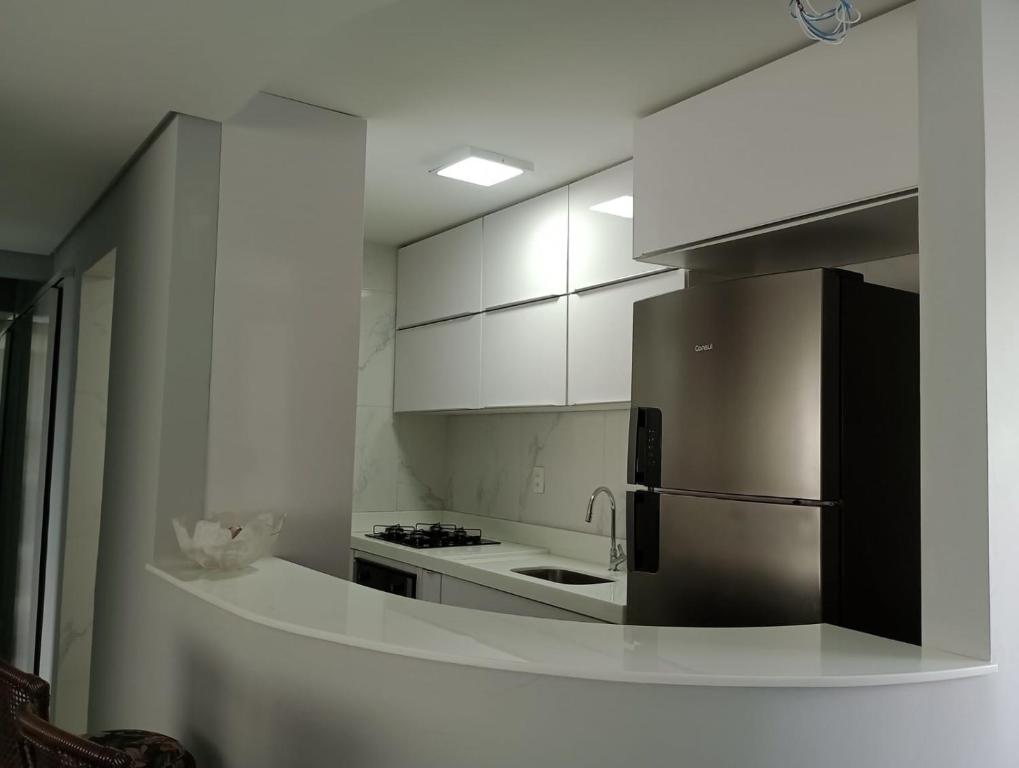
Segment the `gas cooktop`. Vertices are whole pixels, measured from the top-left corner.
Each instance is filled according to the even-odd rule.
[[[501,542],[482,538],[482,531],[478,529],[469,529],[459,526],[436,523],[420,523],[413,526],[397,525],[376,525],[367,537],[377,539],[418,549],[499,544]]]

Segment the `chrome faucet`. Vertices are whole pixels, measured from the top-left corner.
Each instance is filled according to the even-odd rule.
[[[626,562],[627,557],[622,545],[616,541],[616,505],[613,493],[610,489],[604,486],[600,486],[593,491],[588,502],[585,521],[591,524],[593,516],[593,506],[598,495],[603,493],[607,495],[610,503],[611,521],[611,537],[609,557],[609,570],[615,572],[619,570],[620,565]]]

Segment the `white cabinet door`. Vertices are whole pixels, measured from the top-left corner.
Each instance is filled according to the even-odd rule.
[[[482,407],[566,405],[567,296],[559,298],[485,313],[482,336]]]
[[[632,210],[629,217],[625,216],[627,202],[632,206],[633,196],[633,162],[629,161],[569,185],[569,292],[617,281],[662,269],[659,265],[633,261],[633,243]],[[614,203],[607,209],[593,209],[605,203]]]
[[[475,315],[467,317],[396,331],[394,412],[471,409],[479,407],[479,388],[482,315]]]
[[[485,309],[565,294],[567,289],[568,191],[561,188],[484,217],[483,302]]]
[[[597,619],[491,588],[462,580],[446,575],[442,575],[442,604],[515,615],[598,623]]]
[[[633,302],[683,288],[685,284],[685,271],[674,270],[576,294],[569,295],[568,400],[569,405],[630,401],[631,396]]]
[[[482,223],[479,219],[400,249],[398,256],[397,291],[397,326],[404,327],[481,311]]]
[[[635,133],[635,255],[649,254],[918,186],[918,90],[915,3],[881,16],[854,29],[849,43],[842,46],[813,45],[639,121]]]

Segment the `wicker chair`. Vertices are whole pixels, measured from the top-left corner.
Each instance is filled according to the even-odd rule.
[[[26,708],[17,716],[16,724],[22,743],[26,764],[34,768],[133,768],[135,764],[133,758],[125,752],[101,745],[64,732]]]
[[[50,695],[49,685],[42,679],[0,662],[0,768],[33,768],[37,765],[120,765],[103,761],[99,763],[51,762],[25,764],[20,738],[17,726],[17,719],[26,706],[38,720],[48,723]],[[109,754],[116,754],[128,760],[127,765],[136,768],[195,768],[194,758],[174,739],[154,732],[137,730],[113,730],[77,738],[48,724],[50,732],[60,735],[66,743],[89,743]]]
[[[49,714],[50,689],[48,684],[43,680],[0,662],[0,765],[5,768],[9,766],[16,767],[23,764],[16,724],[16,718],[23,708],[29,706],[46,720]]]

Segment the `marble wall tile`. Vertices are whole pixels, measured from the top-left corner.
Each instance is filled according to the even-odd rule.
[[[604,484],[611,489],[619,506],[617,523],[619,535],[625,535],[625,502],[627,486],[627,471],[630,409],[619,409],[605,412],[604,460],[603,477]],[[607,526],[602,529],[608,534]]]
[[[600,412],[560,413],[511,416],[520,421],[520,441],[526,457],[526,476],[518,498],[522,522],[594,533],[602,529],[603,516],[600,508],[604,501],[600,501],[591,525],[584,522],[587,500],[594,489],[603,483],[604,414]],[[545,491],[542,495],[533,492],[531,480],[532,469],[543,466],[545,474]]]
[[[625,481],[628,411],[618,410],[523,414],[469,415],[450,417],[446,458],[449,466],[449,508],[454,511],[608,536],[610,521],[608,500],[600,498],[591,525],[584,521],[588,497],[598,485],[606,485],[612,490],[618,505],[617,525],[620,535],[624,527]],[[545,494],[533,493],[531,481],[534,467],[545,469]]]
[[[394,380],[395,346],[395,294],[385,292],[362,290],[361,295],[358,389],[357,405],[364,405],[392,407]]]
[[[448,420],[444,417],[429,415],[397,414],[394,418],[394,427],[399,455],[396,509],[401,511],[424,510],[443,510],[447,507],[448,485],[449,480],[446,457],[447,431]]]
[[[514,415],[492,415],[472,414],[450,417],[447,456],[450,474],[448,502],[451,509],[468,513],[519,521],[521,515],[520,498],[528,472],[525,466],[519,427],[521,417]]]
[[[73,732],[86,731],[88,707],[95,583],[101,518],[107,415],[107,403],[114,282],[111,276],[95,277],[87,272],[81,283],[78,348],[75,384],[69,488],[60,599],[60,619],[53,718],[57,725]],[[113,254],[99,262],[112,273]]]
[[[70,488],[74,489],[74,498],[69,498],[66,525],[66,536],[70,538],[91,536],[98,540],[101,512],[103,470],[107,413],[105,394],[76,391],[72,419],[72,432],[75,449],[83,459],[71,462],[69,477]]]
[[[396,510],[398,471],[400,456],[393,424],[392,408],[371,406],[357,406],[352,511],[357,512]]]

